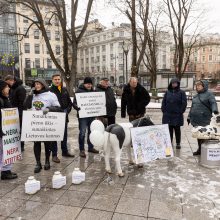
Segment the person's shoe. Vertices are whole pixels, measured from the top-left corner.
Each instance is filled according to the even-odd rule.
[[[24,152],[25,150],[23,145],[21,148],[21,152]]]
[[[53,156],[52,159],[52,161],[56,163],[60,163],[60,159],[56,156]]]
[[[14,173],[9,170],[7,171],[1,171],[1,180],[7,180],[16,179],[18,177],[16,173]]]
[[[143,168],[143,164],[138,164],[137,167],[139,168]]]
[[[50,164],[49,160],[47,160],[45,161],[44,170],[49,170],[50,168]]]
[[[75,155],[73,155],[68,152],[64,153],[62,153],[62,156],[67,157],[75,157]]]
[[[99,151],[94,148],[90,149],[89,148],[88,152],[96,154],[99,154]]]
[[[181,145],[180,144],[176,144],[176,149],[181,149]]]
[[[36,167],[35,165],[34,173],[39,173],[41,171],[42,167],[41,162],[37,162]]]
[[[84,150],[82,150],[81,152],[80,150],[79,156],[83,158],[86,158],[86,155]]]
[[[201,151],[197,150],[196,152],[193,152],[193,156],[196,156],[201,155]]]

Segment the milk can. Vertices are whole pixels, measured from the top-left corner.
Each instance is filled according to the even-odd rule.
[[[84,180],[85,182],[85,173],[80,171],[79,168],[75,168],[72,174],[72,183],[75,184],[79,184],[83,182]]]
[[[219,167],[220,165],[220,144],[219,140],[207,140],[203,142],[201,148],[201,162],[200,160],[201,165],[210,168]]]
[[[35,176],[31,176],[29,177],[28,178],[28,179],[25,184],[25,193],[30,194],[34,194],[38,191],[40,190],[40,181],[38,181],[33,177]]]
[[[61,171],[58,171],[54,172],[54,174],[52,180],[52,188],[57,189],[59,189],[66,185],[66,176],[64,176],[59,172]]]

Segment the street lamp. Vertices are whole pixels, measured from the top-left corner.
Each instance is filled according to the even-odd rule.
[[[116,56],[116,53],[115,56],[111,59],[114,59],[115,61],[115,78],[114,76],[115,80],[114,79],[115,83],[115,87],[116,85],[116,80],[117,82],[116,75],[116,58],[117,60],[118,56]]]
[[[128,81],[128,66],[127,59],[130,47],[130,44],[128,42],[124,42],[123,40],[123,46],[122,46],[124,54],[125,54],[126,60],[126,84]],[[124,59],[123,57],[123,61],[124,63]],[[124,72],[123,70],[123,72],[124,75]],[[124,69],[124,65],[123,68]],[[123,76],[125,75],[122,76],[125,77]]]

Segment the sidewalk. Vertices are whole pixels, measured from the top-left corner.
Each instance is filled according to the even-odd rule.
[[[143,169],[139,169],[135,166],[128,166],[125,151],[122,156],[122,165],[126,174],[124,178],[119,178],[115,174],[111,174],[112,180],[105,174],[104,158],[98,155],[89,154],[86,159],[79,158],[77,141],[78,125],[75,112],[70,115],[69,132],[69,141],[72,151],[75,151],[76,158],[72,159],[61,158],[61,163],[57,164],[51,163],[51,171],[42,171],[34,177],[41,181],[42,189],[36,194],[31,196],[24,194],[24,184],[28,177],[34,174],[33,172],[35,164],[33,153],[33,144],[29,143],[25,145],[24,159],[16,163],[13,170],[18,173],[19,178],[11,181],[0,181],[0,220],[7,219],[35,219],[54,220],[58,219],[67,220],[75,219],[80,220],[107,220],[111,219],[116,220],[153,220],[157,219],[166,220],[178,220],[182,219],[193,220],[199,220],[220,219],[220,169],[208,169],[203,167],[198,164],[198,157],[193,157],[191,152],[197,149],[196,140],[191,137],[191,126],[185,125],[182,129],[182,150],[175,150],[175,157],[168,160],[158,160],[145,165]],[[67,185],[63,188],[59,190],[55,190],[51,189],[51,182],[53,171],[61,170],[63,175],[67,175]],[[71,185],[71,173],[75,167],[80,167],[80,169],[86,172],[86,181],[80,185]],[[161,111],[157,109],[147,109],[147,113],[151,116],[154,124],[161,124]],[[118,112],[117,122],[124,122],[129,119],[120,119],[120,112]],[[112,167],[114,171],[114,161],[112,161]],[[188,113],[188,109],[185,115],[185,120]],[[44,156],[42,159],[44,165]]]

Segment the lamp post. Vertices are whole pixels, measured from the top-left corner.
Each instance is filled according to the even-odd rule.
[[[117,57],[115,53],[115,56],[113,58],[115,61],[115,78],[114,76],[115,80],[114,79],[115,83],[115,87],[116,85],[116,80],[117,82],[116,73],[116,60],[118,57],[118,55]]]
[[[127,61],[129,60],[127,60],[130,47],[131,46],[127,43],[124,43],[124,40],[123,43],[123,51],[125,55],[126,61],[126,84],[128,81],[128,62]]]

